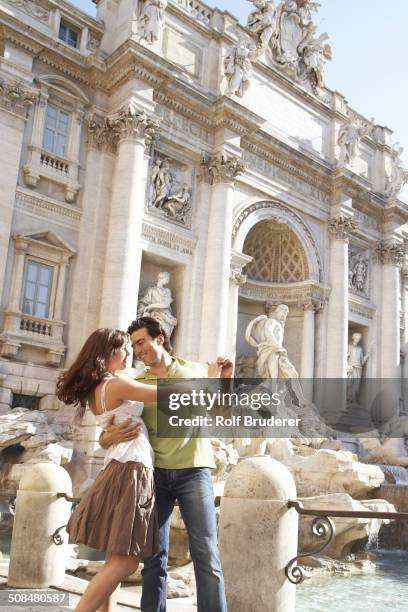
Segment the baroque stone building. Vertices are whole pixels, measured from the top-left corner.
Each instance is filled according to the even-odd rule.
[[[58,407],[53,395],[56,377],[93,329],[102,326],[126,327],[137,313],[139,296],[155,283],[159,272],[168,272],[175,326],[172,338],[177,354],[204,361],[224,353],[237,359],[241,368],[252,366],[254,351],[245,341],[244,332],[249,320],[273,304],[286,303],[290,309],[285,339],[293,362],[303,377],[346,377],[349,334],[360,331],[369,357],[365,371],[367,377],[400,377],[408,327],[407,282],[403,226],[408,220],[408,206],[397,198],[407,177],[390,130],[365,118],[351,108],[343,95],[325,88],[322,69],[332,53],[324,35],[315,34],[313,2],[257,0],[245,28],[229,13],[208,7],[198,0],[96,0],[96,20],[64,0],[0,0],[0,164],[0,403],[3,413],[15,404],[50,409]]]

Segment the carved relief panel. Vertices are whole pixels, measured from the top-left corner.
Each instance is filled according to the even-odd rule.
[[[349,249],[349,290],[358,295],[368,298],[370,293],[370,255],[368,250],[359,249],[351,245]]]
[[[160,152],[156,152],[151,163],[150,172],[147,189],[147,210],[151,214],[165,218],[174,223],[191,229],[193,184],[194,176],[192,167],[185,163],[170,157]]]

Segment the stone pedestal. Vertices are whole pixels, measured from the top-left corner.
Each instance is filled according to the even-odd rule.
[[[145,201],[147,170],[147,159],[145,155],[145,146],[151,142],[157,123],[148,118],[145,113],[136,112],[131,105],[122,110],[114,120],[114,124],[119,136],[118,154],[116,164],[110,213],[100,319],[100,326],[126,328],[136,315],[137,309],[142,248],[141,234],[143,213]]]
[[[219,528],[219,540],[221,559],[225,581],[228,609],[234,612],[246,612],[257,609],[266,612],[294,612],[295,605],[296,586],[290,583],[285,574],[285,566],[297,555],[298,517],[295,510],[287,508],[288,499],[296,499],[296,487],[292,476],[284,465],[266,456],[247,458],[234,467],[227,480],[221,504]]]
[[[72,495],[72,487],[69,475],[63,468],[52,463],[42,463],[27,469],[22,476],[16,499],[16,511],[13,530],[10,557],[10,566],[8,580],[8,586],[12,588],[44,588],[64,583],[68,538],[64,530],[59,533],[63,539],[62,545],[58,546],[52,541],[52,535],[59,527],[66,525],[70,517],[71,503],[62,498],[57,498],[57,493],[66,493],[68,497]],[[32,554],[27,554],[28,544]]]

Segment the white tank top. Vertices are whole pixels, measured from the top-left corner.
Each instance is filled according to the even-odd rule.
[[[153,468],[154,464],[154,453],[149,441],[147,429],[141,417],[144,406],[143,402],[133,401],[125,401],[113,410],[106,410],[106,386],[112,378],[108,378],[103,384],[101,392],[101,400],[102,414],[96,416],[97,423],[101,428],[105,430],[109,419],[114,415],[114,424],[118,424],[130,418],[133,424],[140,423],[142,427],[138,436],[133,440],[112,445],[106,451],[103,469],[113,459],[123,463],[130,461],[141,462],[146,468]]]

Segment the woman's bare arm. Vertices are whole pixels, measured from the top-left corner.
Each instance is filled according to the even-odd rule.
[[[115,405],[119,402],[128,401],[153,402],[157,401],[157,386],[145,384],[127,377],[119,377],[111,383],[108,390],[111,405]]]

